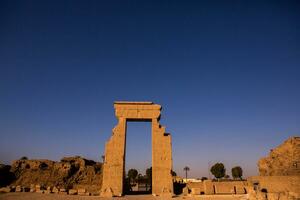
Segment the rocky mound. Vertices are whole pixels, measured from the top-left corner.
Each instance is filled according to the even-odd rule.
[[[84,188],[91,193],[96,193],[100,190],[102,182],[102,172],[101,170],[102,164],[89,160],[83,158],[76,156],[78,157],[68,157],[62,158],[60,162],[57,162],[49,160],[29,160],[23,159],[14,161],[11,167],[10,172],[14,174],[15,178],[10,185],[19,185],[23,186],[30,187],[31,184],[40,185],[43,187],[51,187],[55,186],[61,188],[69,189],[73,188],[77,189]]]
[[[274,149],[272,149],[268,156],[259,160],[258,164],[259,172],[261,176],[271,176],[294,175],[300,175],[300,137],[291,137],[282,144],[277,147]]]

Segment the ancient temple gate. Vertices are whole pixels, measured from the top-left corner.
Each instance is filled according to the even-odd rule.
[[[161,126],[159,122],[160,116],[161,106],[157,104],[153,104],[152,102],[114,102],[115,114],[118,119],[118,123],[112,131],[112,135],[105,145],[105,155],[103,173],[103,180],[101,192],[101,196],[107,197],[123,195],[123,187],[125,175],[125,160],[126,138],[126,133],[127,121],[148,121],[152,123],[152,193],[155,195],[166,195],[171,196],[173,193],[173,187],[171,171],[172,167],[172,160],[171,137],[169,133],[165,133],[165,127]]]

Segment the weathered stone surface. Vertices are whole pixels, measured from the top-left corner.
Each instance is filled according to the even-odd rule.
[[[0,193],[6,193],[11,192],[11,188],[9,187],[3,187],[1,188],[0,189]]]
[[[78,195],[85,195],[86,191],[87,193],[86,189],[82,188],[78,189]]]
[[[192,196],[193,195],[197,195],[204,194],[204,183],[202,182],[188,182],[187,185],[188,188],[190,188]]]
[[[70,189],[68,192],[69,195],[76,195],[77,194],[77,190],[75,189]]]
[[[159,124],[161,106],[150,102],[114,102],[115,114],[118,119],[118,123],[114,129],[111,137],[105,146],[105,158],[103,170],[103,182],[100,195],[104,197],[121,196],[123,193],[123,188],[125,164],[125,147],[126,135],[127,121],[148,121],[152,122],[152,194],[157,195],[172,196],[173,192],[173,187],[171,171],[172,169],[172,159],[171,140],[171,136],[165,132],[165,128]]]
[[[215,192],[217,194],[233,194],[235,193],[234,188],[234,184],[233,184],[230,182],[214,182]]]
[[[189,193],[189,188],[187,186],[183,188],[183,193],[181,194],[185,195],[188,195]]]
[[[30,184],[30,192],[35,192],[36,190],[35,189],[35,185],[34,184]]]
[[[59,194],[67,194],[67,190],[64,188],[60,188],[59,190]]]
[[[19,184],[17,187],[16,185],[15,192],[22,192],[22,188]]]
[[[246,192],[247,181],[226,181],[216,182],[209,180],[205,180],[202,182],[187,183],[187,187],[191,189],[192,192],[191,193],[192,195],[203,194],[211,195],[212,194],[245,194]]]
[[[271,150],[270,154],[266,157],[259,160],[258,164],[259,172],[261,176],[271,176],[294,175],[300,175],[300,137],[291,137],[282,144],[277,147],[276,148]]]
[[[43,193],[45,191],[42,190],[40,185],[35,185],[35,191],[38,193]]]
[[[194,195],[200,195],[201,191],[201,189],[199,188],[191,188],[191,194]]]
[[[60,190],[56,187],[53,187],[52,192],[54,193],[58,193],[59,191]]]
[[[47,194],[48,194],[52,193],[52,189],[49,185],[47,188],[48,189],[43,192]]]
[[[246,186],[244,185],[237,185],[236,184],[235,189],[236,194],[246,194]]]
[[[259,190],[264,190],[268,192],[269,193],[289,192],[293,192],[299,194],[300,194],[300,176],[252,176],[247,179],[248,183],[248,185],[254,185],[256,184]]]
[[[204,182],[204,193],[208,195],[214,194],[214,188],[213,184],[211,180],[204,180],[203,184]]]

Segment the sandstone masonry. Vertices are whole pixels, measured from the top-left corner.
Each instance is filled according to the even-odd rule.
[[[168,196],[172,196],[173,192],[173,187],[171,171],[172,169],[172,159],[171,136],[165,132],[165,127],[160,125],[159,121],[161,113],[161,106],[150,102],[114,102],[115,114],[118,119],[118,123],[112,131],[112,135],[105,147],[105,157],[103,169],[103,180],[101,192],[101,196],[106,197],[119,196],[123,196],[123,185],[125,173],[125,157],[126,135],[126,127],[128,121],[148,121],[152,123],[152,191],[153,195]]]

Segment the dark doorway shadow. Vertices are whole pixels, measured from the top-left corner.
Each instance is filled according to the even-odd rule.
[[[130,182],[128,178],[126,178],[124,184],[124,195],[139,195],[152,194],[152,191],[151,184],[147,183],[150,182],[146,179],[140,179],[135,183],[134,184],[130,183]]]
[[[186,185],[186,183],[180,182],[173,182],[174,194],[177,195],[182,194],[183,193],[183,189]]]

